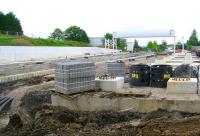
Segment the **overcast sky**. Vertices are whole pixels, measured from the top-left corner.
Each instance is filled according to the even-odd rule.
[[[107,32],[119,31],[124,30],[128,30],[139,31],[145,29],[174,29],[177,36],[177,40],[184,36],[186,40],[189,36],[194,28],[200,33],[200,0],[0,0],[0,10],[6,13],[12,11],[20,19],[23,30],[25,34],[29,36],[40,37],[47,37],[57,26],[63,30],[72,25],[76,25],[81,27],[87,32],[89,36],[103,36]]]

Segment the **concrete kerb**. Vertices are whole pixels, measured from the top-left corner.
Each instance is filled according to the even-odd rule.
[[[50,70],[45,70],[33,72],[26,73],[13,75],[0,77],[0,83],[4,83],[8,82],[13,81],[24,79],[35,77],[39,76],[43,76],[47,75],[54,74],[54,69],[48,69]]]

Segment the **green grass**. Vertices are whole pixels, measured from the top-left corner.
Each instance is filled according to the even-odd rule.
[[[4,35],[0,34],[0,47],[1,45],[10,46],[57,46],[55,47],[62,46],[60,47],[66,46],[83,47],[89,47],[89,44],[87,43],[75,41],[61,40],[44,39],[42,38],[32,38],[26,37],[14,36]]]

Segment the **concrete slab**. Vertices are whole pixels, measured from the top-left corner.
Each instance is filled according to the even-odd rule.
[[[197,94],[197,78],[190,78],[190,80],[188,81],[184,80],[184,78],[178,78],[178,80],[174,80],[173,78],[170,78],[167,83],[167,93],[180,93],[193,94]]]

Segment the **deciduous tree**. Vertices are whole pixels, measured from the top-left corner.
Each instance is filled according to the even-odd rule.
[[[79,41],[89,43],[89,39],[87,34],[84,30],[79,27],[75,26],[72,26],[68,28],[64,31],[64,37],[66,40]]]
[[[64,39],[64,35],[61,29],[59,28],[58,28],[54,29],[54,31],[50,34],[49,38],[51,39],[62,40]]]

